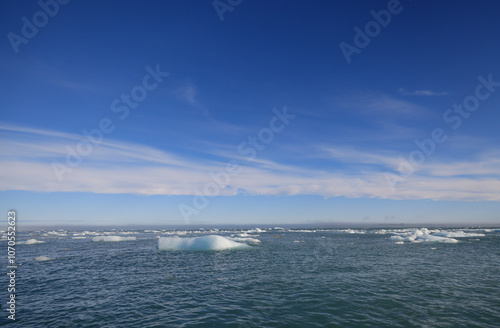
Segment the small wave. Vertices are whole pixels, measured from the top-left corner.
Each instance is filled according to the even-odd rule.
[[[136,237],[131,237],[113,236],[97,236],[92,239],[95,242],[110,242],[129,241],[135,241],[136,239]]]
[[[262,242],[258,239],[249,237],[226,237],[229,239],[233,241],[246,243],[255,244],[260,243]]]

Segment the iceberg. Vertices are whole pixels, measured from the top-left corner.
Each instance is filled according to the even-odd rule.
[[[44,241],[39,241],[35,239],[29,239],[25,241],[20,241],[16,243],[19,245],[32,245],[36,244],[45,243]]]
[[[462,231],[450,232],[442,231],[444,232],[439,232],[432,234],[435,236],[439,236],[451,238],[455,238],[472,237],[484,237],[485,235],[486,234],[476,233],[466,233]]]
[[[53,260],[53,258],[51,258],[44,256],[39,256],[35,258],[35,261],[39,262],[43,262],[51,260]]]
[[[220,250],[236,248],[248,248],[252,247],[244,243],[234,241],[222,236],[212,235],[197,237],[190,238],[172,237],[160,237],[158,240],[158,249],[161,250]]]
[[[463,235],[450,233],[449,232],[443,233],[444,232],[432,233],[428,228],[422,228],[420,229],[415,229],[408,232],[398,233],[394,231],[395,235],[389,237],[389,240],[397,242],[401,242],[408,241],[414,243],[429,242],[452,243],[456,243],[459,241],[450,237],[463,237]]]

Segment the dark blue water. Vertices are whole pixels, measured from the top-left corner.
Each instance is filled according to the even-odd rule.
[[[8,280],[4,277],[0,281],[2,304],[0,324],[16,327],[389,327],[500,327],[500,231],[468,230],[485,236],[462,237],[453,243],[427,242],[396,244],[389,233],[376,233],[372,230],[330,231],[298,232],[271,230],[254,234],[261,242],[249,248],[199,251],[181,250],[167,251],[158,250],[157,232],[135,231],[137,240],[113,242],[94,242],[91,236],[84,239],[72,239],[73,232],[60,232],[60,236],[43,232],[26,233],[20,240],[33,238],[46,243],[17,246],[17,261],[22,264],[18,269],[16,280],[16,322],[8,321],[6,308]],[[233,230],[214,232],[222,237],[241,232]],[[41,262],[34,259],[45,256],[53,259]],[[7,244],[3,240],[0,245],[6,252]],[[198,233],[186,235],[192,237],[203,236]]]

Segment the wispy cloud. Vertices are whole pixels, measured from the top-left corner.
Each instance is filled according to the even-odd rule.
[[[175,87],[171,93],[174,97],[181,101],[190,105],[200,111],[204,117],[209,118],[210,114],[209,110],[199,100],[199,94],[198,87],[194,84],[190,82],[181,84],[180,86]]]
[[[471,200],[500,201],[500,154],[494,152],[486,153],[468,161],[435,162],[424,165],[414,174],[399,184],[395,192],[388,187],[383,172],[395,172],[398,164],[398,153],[373,150],[356,150],[351,148],[330,146],[318,148],[325,159],[350,164],[342,170],[312,169],[296,164],[292,165],[264,159],[249,162],[237,154],[236,150],[226,149],[219,154],[220,160],[193,159],[143,145],[109,140],[96,147],[90,156],[60,183],[56,177],[51,166],[53,160],[64,161],[66,156],[65,147],[81,140],[81,136],[61,132],[21,127],[7,127],[4,123],[0,127],[0,190],[24,190],[50,192],[60,191],[65,192],[122,193],[152,195],[192,195],[210,181],[209,173],[223,171],[230,160],[236,160],[242,167],[241,173],[232,177],[230,183],[220,191],[220,195],[248,194],[253,195],[288,195],[309,194],[330,197],[342,196],[356,198],[360,197],[398,199]],[[372,164],[371,169],[361,170],[355,166]]]
[[[419,105],[407,101],[396,99],[387,95],[380,95],[358,94],[357,95],[353,95],[338,97],[337,98],[336,102],[338,106],[357,111],[362,114],[367,115],[371,114],[376,115],[384,114],[391,115],[418,115],[425,112],[425,108]]]
[[[196,87],[192,84],[185,84],[175,89],[174,92],[177,97],[185,101],[190,104],[197,104],[196,98],[197,92],[197,91]]]
[[[389,168],[397,168],[399,162],[395,154],[384,154],[384,152],[378,153],[367,151],[361,151],[350,148],[338,148],[322,147],[321,150],[326,153],[330,157],[340,162],[362,164],[373,164],[378,165]]]
[[[479,158],[468,161],[463,161],[448,163],[432,163],[423,167],[422,172],[430,176],[443,177],[470,176],[477,178],[487,178],[500,179],[500,158],[499,154],[482,154]]]
[[[401,95],[408,96],[443,96],[448,95],[448,92],[438,92],[426,89],[410,91],[405,90],[407,89],[401,88],[397,90]]]

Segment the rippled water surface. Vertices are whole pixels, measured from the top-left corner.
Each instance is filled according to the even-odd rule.
[[[500,327],[500,230],[460,229],[464,236],[450,238],[455,229],[430,230],[444,239],[438,241],[421,239],[411,230],[343,230],[329,229],[290,231],[285,229],[269,229],[261,231],[233,230],[180,232],[181,237],[198,237],[206,235],[229,237],[244,233],[241,243],[247,235],[260,241],[245,240],[252,247],[217,250],[158,250],[158,237],[172,237],[172,231],[90,231],[83,234],[75,231],[39,232],[24,233],[18,240],[34,239],[45,242],[16,246],[19,265],[16,281],[16,323],[6,319],[7,279],[1,278],[2,315],[0,324],[20,327],[375,327]],[[96,235],[130,237],[120,241],[93,241]],[[51,259],[46,261],[36,261],[40,255]],[[1,244],[6,253],[7,245],[4,238]]]

